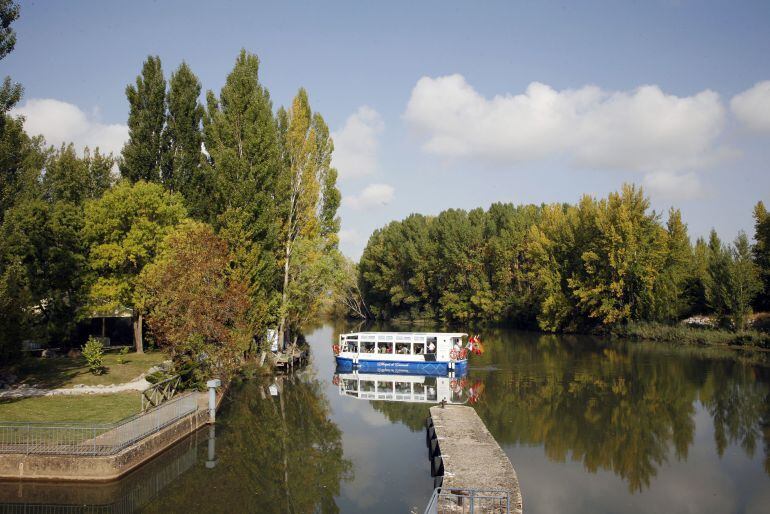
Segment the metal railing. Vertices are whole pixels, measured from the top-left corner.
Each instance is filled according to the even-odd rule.
[[[44,454],[101,456],[114,454],[171,424],[195,412],[198,406],[197,393],[188,393],[176,397],[149,411],[135,415],[115,423],[100,424],[78,423],[60,423],[0,422],[0,453]]]
[[[175,376],[161,381],[142,391],[142,413],[153,407],[158,406],[174,397],[180,384],[181,380],[181,376]]]
[[[510,496],[508,491],[502,490],[470,489],[458,489],[444,490],[439,487],[434,490],[424,514],[478,514],[483,513],[506,514],[510,513]]]

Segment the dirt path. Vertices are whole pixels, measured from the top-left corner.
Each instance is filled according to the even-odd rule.
[[[152,385],[142,377],[126,383],[107,385],[97,385],[93,386],[79,385],[69,388],[63,388],[47,389],[27,386],[23,385],[15,388],[0,391],[0,399],[17,399],[21,398],[45,396],[68,395],[103,394],[117,393],[129,391],[143,391]]]

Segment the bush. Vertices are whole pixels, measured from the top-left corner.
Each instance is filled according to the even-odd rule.
[[[126,363],[127,362],[125,358],[129,351],[129,348],[126,346],[120,349],[118,356],[116,360],[118,364],[122,365]]]
[[[87,362],[90,372],[96,375],[102,374],[106,371],[103,365],[104,348],[101,342],[92,336],[88,340],[83,348],[82,353]]]
[[[671,325],[649,322],[633,322],[623,325],[615,326],[611,332],[614,336],[637,340],[643,340],[674,343],[688,345],[723,345],[744,346],[762,348],[770,348],[770,334],[760,332],[753,330],[731,331],[720,329],[688,326],[683,324]]]

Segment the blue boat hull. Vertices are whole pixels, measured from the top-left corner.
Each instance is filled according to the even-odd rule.
[[[438,376],[446,376],[451,370],[457,375],[464,375],[467,369],[467,360],[463,360],[454,362],[454,369],[451,369],[449,362],[427,362],[401,361],[359,360],[355,366],[352,359],[337,356],[336,359],[338,372],[349,372],[355,370],[366,373],[399,374],[415,375]]]

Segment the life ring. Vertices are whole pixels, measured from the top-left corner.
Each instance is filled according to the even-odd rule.
[[[457,360],[458,356],[459,355],[457,350],[456,349],[452,349],[450,352],[450,358],[453,360]]]
[[[340,377],[337,375],[336,374],[333,378],[332,382],[335,386],[339,385],[340,381]]]
[[[467,348],[462,348],[460,351],[460,358],[461,360],[466,359],[468,351]]]
[[[450,388],[454,390],[457,386],[458,383],[456,379],[452,379],[450,382]]]
[[[332,347],[335,355],[339,355],[340,351],[340,346],[336,344]]]

